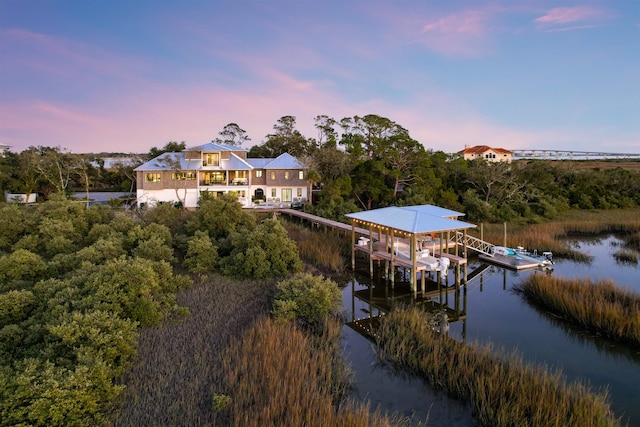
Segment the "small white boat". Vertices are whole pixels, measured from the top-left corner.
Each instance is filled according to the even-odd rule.
[[[439,258],[432,256],[429,249],[423,249],[416,252],[416,263],[425,266],[428,271],[437,271],[441,272],[443,276],[446,276],[449,268],[450,262],[449,258],[443,257]],[[410,249],[408,244],[401,242],[394,242],[394,253],[398,256],[400,256],[406,259],[411,259],[410,254]]]
[[[524,248],[520,246],[515,249],[502,246],[493,246],[493,255],[503,256],[501,257],[511,258],[517,261],[522,261],[528,263],[537,264],[542,267],[553,265],[552,256],[552,252],[543,252],[542,255],[538,255],[537,251],[531,252],[525,250]]]

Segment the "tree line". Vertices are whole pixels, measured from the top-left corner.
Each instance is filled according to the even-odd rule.
[[[307,179],[314,192],[314,204],[306,209],[325,217],[342,220],[345,213],[394,205],[433,204],[464,212],[469,220],[484,221],[537,220],[543,218],[553,218],[567,209],[604,209],[640,206],[640,172],[618,168],[613,161],[610,167],[598,169],[575,168],[576,162],[541,160],[490,163],[483,160],[465,161],[460,154],[424,148],[424,144],[411,137],[409,131],[391,119],[373,114],[335,119],[325,115],[314,117],[316,137],[304,136],[297,128],[295,116],[281,116],[263,141],[248,150],[248,157],[275,157],[286,152],[296,157],[309,168]],[[68,191],[70,186],[82,190],[109,188],[131,189],[135,187],[134,167],[165,152],[176,152],[185,149],[187,143],[171,141],[163,147],[153,147],[136,162],[117,165],[115,170],[106,171],[85,155],[73,155],[60,148],[32,147],[18,154],[10,153],[0,160],[0,182],[2,188],[26,193],[37,192],[47,198],[51,193]],[[237,123],[230,123],[211,141],[240,147],[252,140]]]
[[[316,138],[306,138],[297,130],[295,116],[286,116],[279,119],[265,141],[249,150],[249,157],[274,157],[284,152],[293,154],[309,167],[308,180],[314,187],[315,204],[307,209],[321,216],[343,221],[345,213],[382,207],[424,204],[434,204],[466,213],[468,219],[475,221],[511,221],[516,220],[535,221],[554,218],[567,209],[614,209],[640,206],[640,172],[617,167],[614,161],[608,168],[576,168],[576,162],[541,160],[505,162],[489,162],[482,159],[466,160],[459,154],[426,149],[424,145],[411,137],[409,131],[389,118],[372,114],[364,116],[345,117],[339,121],[325,115],[315,117]]]

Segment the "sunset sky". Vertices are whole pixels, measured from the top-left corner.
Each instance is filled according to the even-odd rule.
[[[74,152],[143,152],[171,141],[186,141],[188,145],[200,145],[214,139],[226,124],[234,122],[247,131],[252,145],[261,143],[282,115],[296,116],[298,128],[306,137],[317,137],[313,117],[324,114],[338,119],[348,116],[378,114],[399,123],[428,149],[456,152],[468,144],[508,148],[604,151],[616,153],[640,153],[640,0],[580,1],[520,0],[489,1],[275,0],[182,0],[0,0],[0,144],[10,145],[15,152],[37,145],[60,146]]]

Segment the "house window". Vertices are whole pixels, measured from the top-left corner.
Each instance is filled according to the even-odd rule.
[[[196,176],[195,172],[191,171],[192,172],[176,172],[172,173],[172,180],[195,180]]]
[[[261,170],[257,170],[255,173],[256,178],[258,178],[262,177],[263,173],[263,171]]]
[[[276,190],[277,189],[273,188],[271,190],[271,197],[274,198],[276,197]]]
[[[208,185],[215,184],[223,184],[225,183],[225,179],[224,172],[207,172],[205,175],[205,180],[204,184]]]
[[[159,173],[146,173],[145,176],[145,182],[161,182],[161,174]]]
[[[287,180],[289,179],[289,171],[285,171],[284,176],[286,181]]]
[[[302,188],[297,188],[297,197],[300,197],[298,198],[302,197]]]
[[[208,154],[204,154],[203,161],[203,166],[219,166],[219,153],[206,153]]]
[[[303,180],[304,178],[304,173],[301,169],[299,172],[298,170],[298,178],[299,180]]]
[[[291,202],[292,200],[292,189],[290,188],[283,188],[282,191],[282,201],[285,202]]]
[[[275,180],[276,179],[276,175],[275,171],[271,171],[270,174],[270,178],[271,180]]]

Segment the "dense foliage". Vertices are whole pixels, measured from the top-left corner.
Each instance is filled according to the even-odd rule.
[[[105,207],[87,209],[81,205],[62,200],[57,200],[29,208],[4,204],[0,208],[4,226],[0,228],[0,376],[0,416],[3,425],[98,425],[104,418],[104,410],[123,388],[112,382],[135,357],[138,326],[157,324],[162,318],[177,311],[175,296],[177,290],[189,285],[189,278],[173,274],[171,236],[165,226],[151,225],[113,212]]]
[[[190,285],[191,278],[174,274],[173,266],[183,261],[186,268],[198,273],[217,271],[242,278],[283,277],[302,268],[297,248],[278,221],[266,220],[258,225],[253,214],[243,213],[233,195],[204,201],[199,211],[189,212],[165,206],[150,211],[118,212],[102,205],[90,208],[56,195],[50,201],[32,206],[0,203],[0,372],[0,425],[97,425],[104,421],[105,410],[123,389],[113,381],[135,359],[137,334],[140,327],[155,325],[167,316],[185,312],[176,305],[176,292]]]

